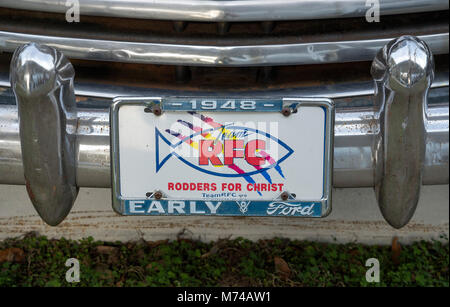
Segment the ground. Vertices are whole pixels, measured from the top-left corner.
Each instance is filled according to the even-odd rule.
[[[337,244],[296,241],[278,238],[254,242],[240,238],[232,240],[227,239],[208,243],[183,239],[151,242],[142,240],[128,243],[95,241],[92,237],[77,241],[62,239],[49,241],[46,237],[31,233],[20,238],[8,239],[0,242],[0,286],[444,286],[449,287],[449,250],[448,237],[441,241],[423,241],[401,246],[394,237],[392,246],[372,246],[357,244]],[[80,281],[72,283],[66,282],[66,272],[71,268],[64,265],[68,258],[76,258],[80,265]],[[375,258],[379,261],[380,275],[379,283],[370,283],[366,281],[366,273],[371,267],[365,266],[368,258]]]

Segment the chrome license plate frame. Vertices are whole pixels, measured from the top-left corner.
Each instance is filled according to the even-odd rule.
[[[122,215],[197,215],[220,216],[271,216],[322,217],[327,216],[331,211],[331,201],[334,125],[334,105],[332,100],[324,98],[287,98],[181,97],[117,97],[110,108],[110,117],[112,202],[114,211]],[[229,116],[231,121],[235,118],[272,118],[286,130],[287,125],[284,121],[290,117],[294,126],[301,120],[292,121],[297,114],[307,110],[313,114],[320,114],[319,109],[323,111],[323,160],[321,191],[320,197],[304,198],[292,189],[275,191],[267,198],[253,197],[233,196],[217,193],[204,193],[208,197],[196,197],[189,191],[182,195],[168,181],[166,185],[162,185],[158,173],[171,157],[176,157],[173,162],[185,162],[171,168],[170,172],[181,170],[186,165],[191,167],[193,174],[184,172],[188,178],[179,180],[184,183],[200,176],[210,176],[217,179],[217,173],[225,169],[230,172],[229,168],[217,168],[213,171],[201,169],[192,163],[176,152],[175,147],[191,143],[204,144],[205,135],[219,130],[223,139],[224,131],[234,131],[233,140],[236,140],[236,134],[240,126],[226,125],[208,130],[194,131],[191,124],[192,135],[181,137],[172,131],[170,135],[163,133],[171,129],[158,129],[161,125],[167,127],[170,118],[186,118],[186,113],[198,119]],[[247,161],[248,167],[256,167],[255,171],[242,174],[223,174],[240,180],[249,187],[248,177],[261,174],[268,180],[268,172],[273,170],[274,175],[284,160],[280,159],[270,164],[266,155],[264,163],[271,165],[267,168],[258,168]],[[144,180],[149,188],[142,193],[141,180],[136,179],[136,183],[128,185],[122,183],[131,182],[135,180],[128,170],[133,168],[135,174],[141,172],[139,168],[128,167],[127,161],[141,165],[152,164],[155,159],[154,173],[148,173],[148,179]],[[252,144],[258,144],[258,140],[265,137],[271,142],[280,144],[284,142],[262,130],[250,130],[247,126],[244,130],[258,135]],[[159,147],[168,144],[169,154],[163,159],[159,158],[160,154]],[[155,135],[151,141],[146,141],[144,135],[140,140],[141,130]],[[126,126],[134,125],[135,121],[147,127],[139,129],[126,130]],[[139,163],[132,161],[136,152],[140,153],[136,159]],[[188,120],[177,120],[185,125],[189,125]],[[257,157],[256,153],[261,151],[257,148],[253,156],[262,160],[261,156]],[[204,168],[212,166],[212,157]],[[253,188],[260,189],[264,185],[258,186],[255,181]],[[153,155],[153,149],[156,157],[141,161]],[[289,155],[294,157],[297,151],[293,150]],[[217,137],[209,149],[213,148],[218,139]],[[252,155],[245,153],[244,160]],[[225,162],[225,154],[223,149],[221,153]],[[250,191],[260,194],[266,191]],[[196,138],[202,139],[197,142],[192,141]],[[177,140],[169,141],[169,136]],[[231,161],[238,158],[231,156]],[[198,189],[200,183],[195,183]]]

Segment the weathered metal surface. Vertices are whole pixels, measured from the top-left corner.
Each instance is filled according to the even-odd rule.
[[[379,130],[377,134],[374,153],[375,173],[375,188],[381,212],[390,225],[396,228],[400,228],[407,224],[415,212],[419,197],[422,181],[426,147],[427,101],[428,92],[434,76],[434,63],[432,54],[425,42],[414,37],[404,36],[389,42],[377,55],[373,62],[371,72],[377,86],[376,93],[376,102],[379,109]]]
[[[30,44],[20,48],[15,52],[11,64],[11,82],[18,106],[18,115],[20,131],[20,141],[25,182],[29,196],[35,208],[44,221],[50,225],[57,225],[67,216],[76,198],[78,191],[76,184],[76,130],[77,118],[75,96],[73,87],[74,69],[68,60],[59,52],[52,48]]]

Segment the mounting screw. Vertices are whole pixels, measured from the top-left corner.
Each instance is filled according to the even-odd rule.
[[[161,199],[163,195],[161,191],[157,191],[153,193],[153,197],[156,199]]]
[[[162,113],[162,111],[159,105],[154,105],[152,109],[153,114],[156,116],[160,116]]]
[[[288,116],[291,114],[291,109],[288,107],[286,107],[281,110],[283,111],[281,111],[283,115],[287,117]]]
[[[284,201],[288,200],[289,196],[289,194],[285,191],[283,192],[282,192],[280,196],[283,201]]]

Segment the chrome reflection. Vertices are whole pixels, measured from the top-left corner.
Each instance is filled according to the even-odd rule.
[[[323,0],[244,0],[240,1],[226,0],[154,0],[150,1],[136,0],[80,0],[80,11],[85,15],[138,18],[175,20],[196,21],[250,21],[314,19],[360,17],[364,16],[367,9],[366,0],[341,0],[337,1]],[[382,15],[401,14],[440,10],[446,10],[449,6],[448,1],[444,0],[380,0],[380,10]],[[56,0],[2,0],[0,6],[21,9],[54,12],[65,13],[67,9],[66,1]]]
[[[11,61],[10,80],[17,101],[23,169],[28,194],[35,208],[43,220],[48,224],[54,226],[59,224],[69,213],[77,196],[78,190],[76,183],[76,137],[77,115],[75,97],[73,85],[74,70],[70,62],[59,52],[52,48],[31,43],[16,50]]]
[[[380,209],[387,222],[395,228],[400,228],[406,225],[414,214],[419,198],[422,181],[426,147],[427,99],[428,92],[434,77],[434,64],[432,54],[426,43],[416,37],[404,36],[389,42],[377,55],[372,64],[371,72],[376,84],[375,100],[379,110],[379,129],[375,142],[374,156],[375,170],[375,189]]]
[[[379,49],[389,42],[392,38],[378,38],[366,40],[351,40],[316,42],[303,42],[284,44],[256,44],[223,46],[217,45],[197,45],[117,41],[29,34],[0,31],[0,51],[12,51],[23,44],[31,42],[48,45],[61,51],[69,58],[90,60],[153,64],[166,64],[186,66],[248,66],[317,64],[358,61],[372,61]],[[430,46],[434,54],[445,54],[449,52],[449,33],[438,33],[419,36]]]

